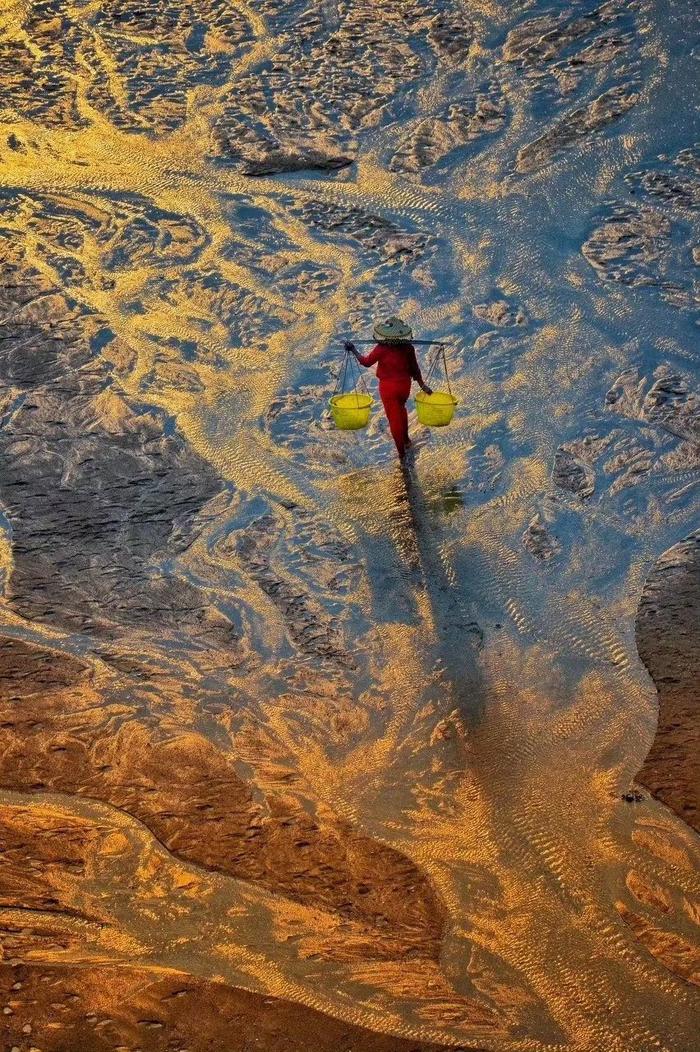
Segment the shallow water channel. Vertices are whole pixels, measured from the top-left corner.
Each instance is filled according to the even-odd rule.
[[[634,622],[643,583],[659,555],[698,525],[697,267],[699,183],[696,8],[689,0],[555,4],[444,0],[25,2],[0,12],[0,245],[0,534],[3,832],[6,868],[0,875],[8,1047],[101,1049],[234,1049],[217,1029],[227,988],[326,1017],[315,1043],[342,1022],[349,1047],[692,1052],[697,1016],[692,957],[698,938],[697,835],[633,782],[656,733],[656,690],[635,649]],[[458,412],[448,429],[422,429],[411,414],[415,451],[400,469],[379,406],[365,432],[335,432],[327,415],[346,333],[368,339],[374,317],[397,311],[422,339],[443,339]],[[177,983],[186,983],[194,1032],[177,1006]]]

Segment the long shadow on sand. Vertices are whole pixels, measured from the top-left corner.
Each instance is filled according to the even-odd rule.
[[[442,670],[442,678],[448,684],[454,699],[465,719],[471,722],[478,721],[483,704],[484,686],[477,658],[484,634],[473,615],[468,594],[468,583],[457,578],[443,550],[441,540],[441,515],[427,499],[411,455],[400,467],[405,497],[403,504],[411,529],[413,566],[419,573],[419,586],[427,600],[434,631],[436,658]]]

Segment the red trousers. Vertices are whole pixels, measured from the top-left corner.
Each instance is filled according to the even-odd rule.
[[[404,456],[409,439],[408,432],[408,418],[406,405],[411,389],[411,376],[379,380],[379,392],[389,424],[392,436],[400,457]]]

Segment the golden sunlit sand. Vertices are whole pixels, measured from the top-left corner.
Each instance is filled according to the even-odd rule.
[[[696,13],[690,0],[521,5],[443,0],[172,2],[25,0],[0,11],[0,885],[1,1046],[11,1052],[477,1052],[694,1052],[700,1021],[700,893],[697,826],[697,486],[700,468],[697,327],[699,161],[690,100],[697,75]],[[415,450],[401,471],[378,401],[365,431],[335,431],[327,413],[347,335],[368,339],[375,317],[405,315],[419,338],[445,340],[457,411],[449,427],[424,429],[410,413]]]

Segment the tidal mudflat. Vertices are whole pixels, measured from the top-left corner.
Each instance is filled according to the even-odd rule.
[[[697,9],[692,0],[551,4],[445,0],[160,0],[9,0],[0,15],[0,1044],[18,1052],[428,1052],[452,1048],[506,1052],[695,1052],[700,1016],[700,897],[697,781],[700,428],[698,294],[700,176]],[[339,370],[341,336],[368,336],[374,316],[404,314],[419,337],[444,337],[459,411],[449,429],[412,431],[419,447],[408,474],[400,472],[380,411],[362,434],[334,432],[325,409]]]

